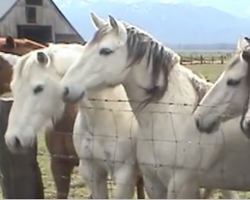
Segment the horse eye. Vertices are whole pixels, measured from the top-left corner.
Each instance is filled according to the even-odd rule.
[[[35,93],[33,94],[37,94],[43,91],[44,89],[44,87],[42,85],[38,85],[38,86],[34,88],[33,92]]]
[[[115,51],[110,50],[112,49],[106,48],[102,48],[99,53],[101,55],[109,55],[113,53]]]
[[[230,79],[227,81],[227,85],[230,86],[235,86],[239,85],[240,81],[241,80]]]

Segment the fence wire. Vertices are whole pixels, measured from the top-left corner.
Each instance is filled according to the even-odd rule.
[[[162,102],[158,102],[154,104],[166,106],[167,110],[154,109],[153,105],[149,105],[149,109],[138,111],[150,118],[151,125],[145,128],[145,132],[152,131],[147,136],[143,135],[143,127],[140,134],[135,134],[132,121],[136,121],[136,117],[132,114],[132,109],[117,109],[98,107],[92,107],[84,106],[83,108],[87,110],[95,110],[97,115],[103,111],[108,112],[111,117],[102,120],[104,121],[113,118],[112,127],[104,127],[103,132],[106,134],[100,134],[101,131],[96,122],[92,122],[92,128],[85,137],[85,148],[80,151],[90,151],[88,158],[84,157],[85,161],[92,162],[92,172],[91,176],[97,179],[87,180],[100,183],[99,176],[106,176],[107,174],[97,174],[95,167],[100,168],[104,167],[108,169],[113,173],[112,168],[124,165],[137,165],[138,158],[140,167],[145,168],[149,166],[154,169],[150,176],[157,180],[155,184],[146,187],[153,193],[163,186],[157,183],[165,181],[160,178],[175,176],[176,167],[187,170],[194,175],[193,177],[200,179],[199,175],[202,173],[207,175],[197,182],[203,187],[204,179],[212,185],[215,185],[213,189],[220,188],[220,183],[226,178],[225,183],[231,189],[238,189],[242,187],[247,191],[250,183],[250,173],[245,174],[241,172],[237,175],[237,179],[233,180],[234,184],[230,183],[226,183],[231,177],[235,178],[232,171],[226,171],[231,168],[222,163],[220,166],[212,165],[206,168],[208,160],[212,157],[217,157],[213,164],[220,160],[225,160],[233,165],[237,165],[230,155],[243,161],[250,159],[250,152],[243,151],[250,148],[249,140],[241,133],[239,127],[230,127],[231,131],[235,130],[236,133],[233,139],[229,139],[228,131],[224,131],[225,125],[219,128],[223,134],[213,133],[213,135],[202,134],[197,131],[194,137],[192,134],[192,129],[185,128],[185,121],[177,125],[174,119],[177,115],[186,115],[191,117],[190,109],[185,111],[186,107],[194,108],[194,105]],[[71,180],[69,198],[73,198],[77,199],[90,197],[90,191],[87,186],[86,181],[79,172],[79,167],[76,167],[71,174],[68,169],[74,160],[78,160],[78,156],[71,154],[70,145],[67,141],[72,141],[72,134],[61,132],[56,132],[55,138],[59,135],[63,136],[65,139],[61,141],[61,147],[68,150],[65,155],[60,153],[60,146],[51,151],[58,153],[49,153],[46,144],[43,133],[39,134],[38,139],[38,161],[42,171],[45,192],[46,198],[56,198],[58,194],[54,182],[55,178],[59,181]],[[119,159],[119,157],[127,148],[129,153],[137,151],[134,141],[136,141],[138,146],[142,144],[147,146],[141,154],[137,154],[137,160],[129,160]],[[131,121],[127,121],[126,127],[127,133],[121,135],[118,123],[116,117],[117,113],[127,113],[131,114]],[[241,198],[250,198],[250,192],[237,192],[230,194],[224,191],[220,192],[214,190],[213,198],[221,198],[223,192],[224,198],[230,198],[225,195],[237,195]],[[115,196],[115,189],[120,183],[112,181],[112,174],[108,176],[107,182],[109,194],[109,198]],[[91,101],[96,102],[100,101],[110,103],[127,103],[132,101],[122,100],[94,99],[88,99]],[[158,127],[161,120],[164,124],[164,119],[159,118],[165,118],[165,126],[169,125],[168,129],[164,130],[164,134],[160,136],[155,133],[163,130]],[[58,164],[54,170],[54,179],[52,175],[51,168],[52,159]],[[179,133],[181,127],[186,132],[187,136],[181,139]],[[247,162],[245,166],[239,166],[239,168],[247,171],[248,167]],[[212,155],[203,155],[208,151],[212,152]],[[124,149],[123,144],[132,144]],[[176,193],[173,186],[173,190],[167,191],[170,193]],[[64,184],[61,190],[67,191]],[[179,183],[173,178],[174,185]],[[211,175],[211,170],[218,172]],[[83,176],[86,176],[87,171],[83,171]],[[161,151],[163,156],[156,155]],[[162,172],[167,169],[169,174]],[[218,105],[212,109],[218,108],[222,105]],[[231,145],[235,142],[238,146]],[[142,153],[144,158],[139,158]],[[128,187],[128,185],[122,185],[122,187]],[[194,162],[189,160],[194,158]],[[165,160],[159,160],[160,157]],[[169,135],[170,131],[173,135]],[[60,195],[68,195],[64,193]],[[109,131],[114,133],[108,133]]]

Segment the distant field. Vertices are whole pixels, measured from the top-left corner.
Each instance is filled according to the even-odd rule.
[[[224,53],[227,53],[234,52],[234,50],[218,50],[220,49],[216,50],[191,50],[185,49],[187,50],[183,49],[185,50],[175,50],[176,52],[181,53],[190,53],[205,54],[203,53],[207,54],[211,54],[222,53],[220,54]]]
[[[209,80],[213,82],[215,81],[224,70],[226,65],[216,64],[205,64],[201,65],[187,65],[188,69],[189,68],[197,74],[199,75],[200,74],[202,75]]]
[[[55,198],[56,196],[54,184],[51,173],[49,163],[50,157],[47,150],[45,145],[44,136],[40,134],[39,139],[39,147],[38,158],[40,166],[42,171],[43,181],[45,189],[45,192],[46,198],[51,199]],[[187,66],[191,69],[197,74],[201,74],[207,78],[212,81],[215,81],[224,69],[225,65],[218,64],[208,65],[204,64],[202,65],[195,65]],[[75,170],[72,177],[72,181],[69,198],[74,199],[81,199],[85,198],[89,195],[89,191],[84,186],[84,184],[80,184],[78,183],[82,183],[82,179],[79,174],[76,168]],[[250,196],[245,193],[239,193],[241,196],[241,198],[245,198],[250,197]],[[221,195],[215,197],[217,197],[217,198]]]
[[[203,50],[205,51],[185,50],[177,50],[179,51],[175,51],[181,56],[181,60],[184,65],[204,64],[224,64],[226,60],[227,60],[233,55],[233,51],[220,51],[222,50],[211,51]]]
[[[178,51],[176,52],[183,56],[189,56],[191,55],[195,56],[199,55],[210,56],[217,56],[215,57],[223,55],[231,54],[234,53],[230,51],[220,52],[222,51],[215,52],[211,52],[213,51],[209,52],[205,51],[206,52],[202,52],[188,51]]]

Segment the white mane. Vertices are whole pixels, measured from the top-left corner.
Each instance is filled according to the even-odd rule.
[[[11,65],[14,66],[19,58],[20,58],[20,56],[8,53],[0,52],[0,56],[5,60]]]
[[[207,81],[203,76],[201,77],[200,77],[196,74],[194,73],[190,70],[191,73],[188,74],[188,78],[189,80],[192,84],[194,88],[197,93],[197,97],[198,97],[196,106],[197,105],[198,105],[202,99],[208,91],[213,85],[213,83]]]
[[[58,44],[50,43],[48,46],[48,48],[54,49],[55,48],[63,48],[61,47],[66,48],[74,48],[79,49],[83,47],[83,45],[75,43],[67,44]]]
[[[20,58],[15,64],[15,69],[13,73],[13,81],[11,82],[15,82],[19,77],[21,75],[25,76],[26,78],[33,74],[32,72],[38,70],[33,65],[38,62],[37,61],[37,52],[43,52],[48,55],[50,59],[48,64],[49,68],[55,70],[56,73],[62,76],[63,76],[67,69],[71,65],[75,58],[76,54],[76,50],[79,51],[79,56],[83,47],[82,45],[74,44],[50,44],[49,46],[43,49],[34,50],[27,54],[21,57]],[[58,62],[59,62],[63,63],[62,65],[56,64],[52,64]],[[69,49],[73,49],[70,52]],[[51,64],[49,63],[52,62]]]

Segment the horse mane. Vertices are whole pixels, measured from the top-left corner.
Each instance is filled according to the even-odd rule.
[[[202,99],[208,91],[213,85],[213,83],[207,81],[204,76],[200,74],[199,76],[191,71],[191,70],[186,68],[187,76],[188,79],[191,83],[195,90],[197,94],[197,102],[194,109],[196,109],[198,105]]]
[[[13,75],[13,82],[20,76],[24,74],[28,75],[30,71],[33,67],[32,66],[35,61],[36,63],[37,58],[36,57],[38,51],[42,51],[46,53],[50,58],[50,61],[53,62],[53,53],[59,50],[61,49],[59,48],[65,48],[78,49],[82,50],[83,46],[79,44],[51,44],[47,47],[42,49],[37,49],[30,52],[20,57],[20,58],[17,63],[16,62],[15,69]],[[61,73],[57,71],[58,75],[59,74]],[[56,71],[56,68],[55,69]]]
[[[21,57],[13,54],[8,53],[0,52],[0,56],[4,61],[8,62],[11,66],[15,65],[17,61],[17,60]]]
[[[47,49],[51,50],[52,48],[52,52],[54,48],[62,48],[60,47],[67,48],[75,48],[83,50],[82,49],[82,48],[84,45],[77,43],[69,43],[71,44],[60,43],[54,44],[56,43],[50,43],[49,42],[48,47]]]
[[[148,33],[135,26],[123,21],[121,21],[125,27],[127,32],[128,37],[126,44],[128,55],[127,53],[127,58],[129,62],[127,67],[131,67],[132,65],[140,63],[146,57],[147,67],[151,74],[151,85],[147,88],[143,88],[147,97],[140,106],[143,107],[147,106],[149,103],[157,101],[161,99],[164,95],[167,90],[168,86],[168,79],[170,72],[174,66],[180,62],[180,56],[174,51],[158,41],[152,36]],[[95,33],[94,37],[91,42],[91,43],[99,40],[109,33],[111,29],[108,24],[102,27]]]
[[[20,56],[20,57],[17,61],[15,65],[15,67],[13,71],[12,82],[12,83],[16,82],[16,81],[20,75],[21,76],[24,72],[26,72],[30,70],[28,69],[27,68],[28,65],[30,69],[31,64],[26,65],[26,61],[27,63],[30,59],[29,60],[30,55],[34,52],[32,51],[22,56]]]

